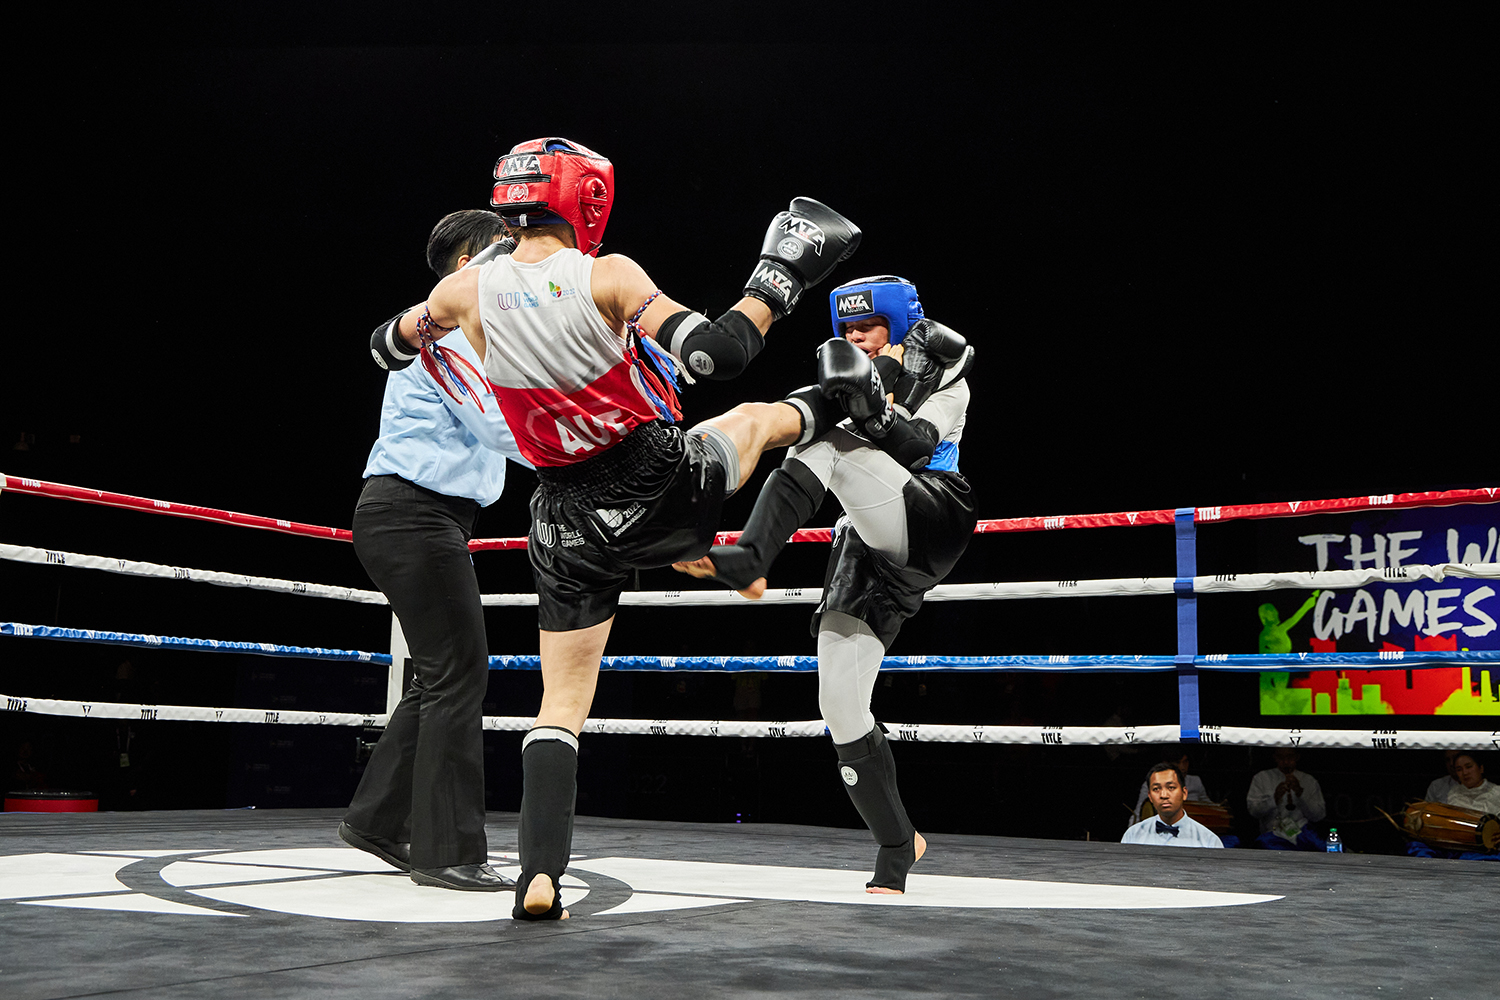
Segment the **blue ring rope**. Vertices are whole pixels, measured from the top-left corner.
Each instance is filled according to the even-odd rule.
[[[1391,651],[1269,654],[1211,654],[1192,657],[1194,670],[1302,672],[1323,669],[1418,669],[1493,665],[1500,670],[1500,651]],[[881,669],[915,672],[1051,671],[1056,672],[1162,672],[1181,669],[1180,656],[1159,655],[1065,655],[957,656],[922,655],[886,657]],[[391,665],[391,654],[258,643],[197,639],[7,623],[0,623],[0,635],[158,648],[261,655]],[[602,657],[603,670],[668,672],[707,671],[814,672],[818,666],[816,656],[668,656],[623,655]],[[537,655],[490,655],[490,670],[537,670],[541,664]]]

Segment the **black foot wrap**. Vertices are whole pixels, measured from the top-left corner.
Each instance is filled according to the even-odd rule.
[[[758,496],[742,535],[735,546],[713,546],[709,554],[714,564],[717,580],[733,589],[743,589],[767,574],[772,563],[784,547],[791,534],[812,518],[822,503],[826,490],[821,481],[802,463],[789,457],[781,467],[771,473]]]
[[[880,887],[904,891],[907,873],[915,861],[915,829],[903,807],[897,786],[895,762],[887,740],[878,727],[855,742],[835,745],[840,761],[840,773],[849,797],[879,845],[874,875],[866,887]]]
[[[512,918],[518,920],[535,921],[558,920],[562,918],[563,908],[561,902],[560,884],[554,879],[555,894],[552,906],[546,911],[535,914],[526,910],[523,904],[526,889],[530,884],[531,876],[524,873],[522,879],[517,883],[516,902],[513,907]]]
[[[559,920],[562,912],[560,885],[570,855],[576,792],[577,752],[575,734],[557,727],[538,727],[531,730],[523,742],[523,793],[518,830],[518,840],[523,872],[517,882],[513,918],[523,920]],[[524,907],[525,892],[534,877],[540,874],[550,876],[556,892],[551,909],[541,914],[528,913]]]

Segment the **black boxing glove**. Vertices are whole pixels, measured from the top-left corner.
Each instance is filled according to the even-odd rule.
[[[886,384],[891,385],[895,404],[904,408],[908,414],[914,413],[938,388],[944,371],[970,351],[965,338],[944,325],[928,319],[922,319],[913,325],[901,342],[903,349],[901,365],[902,373],[898,379],[886,379]]]
[[[864,352],[846,340],[828,340],[818,350],[819,385],[824,395],[841,400],[856,425],[875,446],[888,454],[905,468],[915,471],[925,468],[939,443],[935,426],[925,419],[908,419],[900,414],[886,397],[880,370],[895,373],[895,358],[888,356],[878,357],[872,362]]]
[[[889,400],[879,374],[865,353],[846,340],[832,339],[819,346],[817,360],[819,385],[824,397],[840,400],[857,426],[873,439],[884,436],[893,427],[897,416]]]
[[[859,244],[862,231],[851,221],[815,199],[797,197],[792,200],[788,210],[777,214],[766,232],[759,261],[744,289],[744,294],[765,302],[779,320],[790,313],[805,290],[826,278],[837,263],[850,257]]]

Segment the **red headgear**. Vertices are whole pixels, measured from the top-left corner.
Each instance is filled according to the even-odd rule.
[[[544,138],[518,144],[496,163],[491,203],[510,226],[521,226],[566,223],[574,228],[578,250],[589,255],[597,255],[614,197],[613,167],[609,160],[578,143],[562,138]]]

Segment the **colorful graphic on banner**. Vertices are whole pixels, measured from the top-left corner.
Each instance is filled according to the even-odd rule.
[[[1500,596],[1493,581],[1453,576],[1441,581],[1375,583],[1357,589],[1317,591],[1295,608],[1287,596],[1260,606],[1259,653],[1288,652],[1295,643],[1315,652],[1383,650],[1500,650]],[[1500,676],[1491,671],[1456,667],[1435,669],[1318,671],[1306,673],[1263,673],[1260,677],[1261,715],[1443,715],[1500,716]],[[1311,570],[1394,569],[1407,565],[1500,563],[1500,512],[1486,505],[1402,510],[1359,516],[1346,530],[1295,535],[1303,560],[1294,568]],[[1310,612],[1312,636],[1293,641],[1288,632]],[[1282,521],[1272,530],[1291,530],[1295,522]]]

